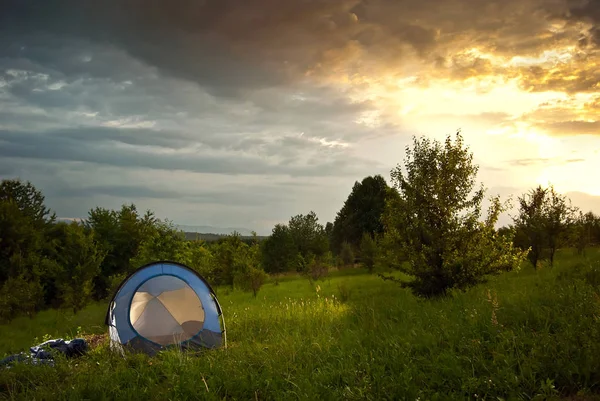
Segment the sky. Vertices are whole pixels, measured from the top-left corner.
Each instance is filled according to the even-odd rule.
[[[478,178],[492,195],[515,199],[535,186],[552,184],[582,209],[600,213],[600,0],[303,0],[43,0],[0,0],[0,177],[29,180],[46,195],[46,203],[62,218],[82,218],[94,207],[118,208],[128,202],[179,224],[248,228],[267,235],[275,224],[314,210],[323,224],[334,219],[356,180],[379,173],[390,183],[390,170],[404,160],[404,150],[415,134],[442,140],[460,130],[479,167]]]

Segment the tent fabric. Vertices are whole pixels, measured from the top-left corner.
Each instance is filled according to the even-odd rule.
[[[153,354],[165,347],[176,345],[185,348],[215,348],[226,344],[225,328],[221,309],[214,292],[208,283],[197,273],[185,265],[168,261],[161,261],[142,266],[123,281],[110,302],[106,318],[112,348],[123,352],[123,345],[139,351]]]

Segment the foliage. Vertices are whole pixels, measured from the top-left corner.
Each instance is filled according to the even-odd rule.
[[[288,271],[293,269],[292,264],[294,258],[298,250],[295,244],[288,225],[278,224],[273,229],[271,235],[261,243],[262,250],[263,264],[265,271],[269,273],[274,274]]]
[[[52,228],[57,241],[55,245],[53,259],[56,263],[55,278],[54,282],[63,306],[72,309],[74,313],[82,309],[92,298],[93,280],[100,274],[100,266],[107,252],[101,249],[96,241],[94,232],[86,229],[80,224],[74,222],[70,224],[60,223]]]
[[[329,249],[329,245],[326,233],[324,228],[319,222],[315,212],[312,211],[305,215],[296,215],[291,218],[288,225],[291,238],[298,253],[305,257],[312,254],[318,257],[324,256]]]
[[[370,233],[364,232],[361,240],[360,247],[360,258],[363,265],[367,268],[370,273],[373,271],[375,264],[377,252],[377,245]]]
[[[530,248],[528,258],[534,267],[538,267],[538,261],[545,258],[543,251],[547,248],[550,264],[553,265],[554,255],[560,243],[566,242],[566,235],[574,219],[576,210],[569,204],[566,197],[557,193],[553,187],[545,188],[539,186],[519,198],[519,213],[517,217],[513,218],[516,229],[521,233],[519,245],[523,248]]]
[[[131,271],[131,259],[137,256],[142,242],[152,230],[157,221],[152,212],[147,211],[142,217],[134,204],[129,205],[123,205],[119,211],[110,210],[98,207],[89,212],[86,224],[89,228],[93,229],[102,248],[107,254],[101,266],[101,271],[94,283],[96,299],[104,299],[109,295],[106,290],[108,286],[108,278],[115,274]]]
[[[44,228],[46,224],[55,221],[56,216],[45,206],[45,198],[40,190],[39,192],[30,181],[24,182],[20,180],[10,180],[4,179],[0,184],[0,202],[4,202],[11,201],[15,202],[21,213],[35,223],[36,228],[40,229]]]
[[[26,315],[31,317],[34,313],[38,311],[43,301],[43,288],[39,280],[33,280],[27,277],[23,274],[16,276],[11,276],[5,281],[0,289],[0,322],[8,321],[19,315]]]
[[[331,244],[332,250],[336,253],[341,253],[343,247],[345,242],[349,243],[355,249],[359,247],[363,234],[367,233],[371,235],[379,234],[383,232],[383,225],[381,220],[381,216],[384,210],[388,186],[384,178],[379,175],[365,177],[361,182],[355,182],[351,192],[341,209],[337,214],[332,228],[331,239]]]
[[[570,228],[569,242],[575,246],[579,254],[583,254],[586,247],[597,245],[600,245],[600,216],[597,216],[591,211],[584,214],[581,210],[579,212]]]
[[[413,148],[407,147],[404,165],[406,172],[399,165],[391,174],[394,187],[398,192],[398,196],[389,198],[384,216],[386,234],[408,258],[409,262],[406,267],[399,267],[415,279],[403,285],[411,288],[415,294],[426,296],[445,295],[451,288],[464,289],[483,281],[487,275],[515,268],[519,265],[521,254],[512,248],[507,241],[495,235],[494,224],[503,207],[497,198],[492,199],[492,205],[485,223],[480,222],[481,204],[484,197],[484,188],[475,189],[475,179],[479,168],[472,162],[473,156],[464,144],[461,136],[458,132],[454,143],[449,135],[444,144],[425,138],[414,138]]]
[[[268,274],[261,269],[251,266],[245,271],[238,273],[235,278],[236,286],[246,291],[252,291],[255,298],[258,292],[262,286],[268,279]]]
[[[341,247],[340,256],[343,266],[348,266],[353,265],[355,260],[355,256],[351,246],[348,242],[344,242]]]
[[[172,223],[168,221],[162,221],[156,220],[152,226],[148,227],[145,235],[140,244],[136,255],[130,259],[130,271],[153,261],[166,260],[184,263],[188,263],[188,244],[185,239],[184,233],[176,229]]]

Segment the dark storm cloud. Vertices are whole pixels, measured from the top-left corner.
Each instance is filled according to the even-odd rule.
[[[585,44],[590,41],[597,46],[600,46],[600,3],[596,0],[569,0],[569,9],[567,15],[568,18],[575,21],[584,21],[593,24],[589,31],[589,37],[585,38],[582,38],[582,43]]]
[[[327,72],[327,59],[335,52],[337,61],[352,57],[347,53],[355,43],[364,53],[359,63],[348,67],[360,72],[369,64],[379,64],[381,68],[394,68],[388,64],[400,61],[408,50],[413,49],[421,58],[433,60],[455,49],[453,43],[462,46],[484,46],[498,53],[520,54],[535,51],[561,40],[561,33],[542,35],[549,32],[547,26],[553,15],[566,14],[567,6],[564,1],[520,0],[492,1],[466,0],[317,0],[312,1],[242,0],[188,0],[175,3],[158,0],[107,0],[103,1],[79,0],[47,0],[43,2],[4,0],[0,20],[5,41],[5,51],[12,58],[19,58],[46,65],[70,75],[88,74],[100,77],[107,75],[125,77],[114,64],[94,64],[84,67],[79,61],[91,56],[84,43],[90,41],[97,44],[97,52],[112,46],[122,49],[121,57],[129,54],[163,73],[199,83],[215,94],[226,96],[240,95],[259,88],[272,88],[298,81],[307,70]],[[64,49],[77,49],[76,56]]]

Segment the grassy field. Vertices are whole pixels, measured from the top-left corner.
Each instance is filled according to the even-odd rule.
[[[393,282],[382,280],[359,269],[337,272],[327,279],[312,284],[304,278],[282,280],[279,285],[266,284],[255,300],[251,294],[223,289],[217,290],[227,324],[228,348],[204,352],[198,355],[170,351],[152,358],[131,354],[125,358],[109,353],[105,342],[81,358],[60,362],[54,367],[23,365],[0,371],[0,398],[29,400],[64,399],[190,400],[194,399],[287,400],[428,400],[473,399],[507,400],[516,399],[595,399],[594,394],[600,393],[600,251],[591,250],[584,259],[567,250],[560,253],[555,267],[534,271],[531,267],[496,277],[486,284],[444,300],[430,301],[419,300]],[[79,334],[106,333],[103,323],[106,304],[94,304],[75,316],[57,311],[46,311],[31,319],[21,317],[8,326],[0,326],[0,356],[24,350],[42,340],[44,336],[71,338]]]

